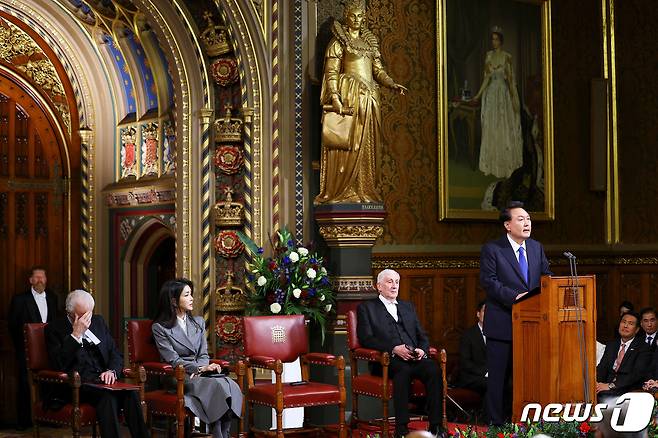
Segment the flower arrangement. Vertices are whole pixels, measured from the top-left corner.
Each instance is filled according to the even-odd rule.
[[[501,426],[492,426],[485,432],[479,432],[470,426],[462,429],[458,427],[448,436],[452,438],[529,438],[539,434],[543,434],[554,437],[575,438],[590,438],[595,436],[593,427],[587,422],[565,422],[551,423],[543,422],[511,423]]]
[[[272,255],[265,258],[263,248],[259,247],[243,233],[238,234],[253,258],[247,266],[247,280],[250,290],[247,296],[246,315],[280,315],[303,314],[307,319],[319,325],[322,335],[322,342],[324,342],[326,321],[331,312],[335,310],[335,296],[321,257],[304,246],[295,246],[293,236],[285,227],[271,237]]]
[[[595,436],[596,430],[596,423],[591,423],[587,421],[580,422],[576,421],[568,422],[563,421],[555,422],[550,422],[538,421],[540,422],[514,423],[510,423],[500,426],[491,426],[485,432],[479,431],[472,426],[460,427],[456,427],[452,432],[444,434],[445,437],[456,438],[531,438],[539,434],[543,434],[551,437],[570,438],[591,438]],[[652,420],[647,427],[648,437],[658,437],[658,401],[655,401],[652,416]]]
[[[486,438],[518,438],[533,437],[538,434],[543,434],[554,437],[573,438],[587,438],[594,437],[594,431],[591,425],[586,422],[567,422],[561,421],[557,423],[543,422],[513,423],[500,427],[492,427],[488,430]]]

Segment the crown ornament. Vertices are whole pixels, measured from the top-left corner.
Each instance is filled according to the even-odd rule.
[[[233,280],[234,275],[232,271],[228,271],[226,274],[226,282],[221,286],[216,289],[216,310],[224,312],[234,312],[243,310],[246,306],[246,296],[243,289],[234,285]]]
[[[231,52],[231,48],[229,42],[227,29],[225,26],[217,25],[213,22],[211,13],[207,11],[203,14],[204,19],[208,22],[207,28],[201,33],[200,38],[204,46],[206,52],[209,57],[214,57]]]
[[[238,142],[242,141],[243,120],[239,118],[235,118],[231,116],[231,107],[227,104],[225,107],[225,113],[224,118],[215,120],[215,143],[230,142]]]
[[[225,188],[226,196],[226,200],[222,202],[218,202],[213,208],[213,212],[215,220],[216,227],[237,227],[241,226],[244,218],[244,204],[232,200],[233,189],[229,187]]]
[[[130,128],[121,131],[122,144],[135,144],[137,131],[134,127],[130,127]]]
[[[502,27],[498,26],[499,25],[494,25],[491,29],[491,33],[494,33],[502,35],[504,34],[503,31]]]
[[[364,0],[345,0],[343,3],[343,7],[345,12],[356,9],[365,10],[367,6],[366,5],[366,1]]]

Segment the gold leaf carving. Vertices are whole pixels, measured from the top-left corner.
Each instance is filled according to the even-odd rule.
[[[64,87],[55,67],[38,45],[27,33],[12,23],[0,19],[0,59],[12,65],[20,72],[48,95],[66,127],[69,137],[71,133],[71,118],[68,105],[61,102],[65,92]]]

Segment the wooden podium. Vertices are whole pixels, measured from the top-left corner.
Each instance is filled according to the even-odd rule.
[[[513,331],[513,421],[519,421],[524,406],[529,403],[538,403],[544,406],[550,403],[585,402],[584,382],[585,376],[582,365],[584,355],[587,366],[589,387],[589,402],[596,403],[595,383],[596,377],[596,276],[578,276],[578,288],[574,287],[573,278],[544,276],[541,280],[541,293],[530,296],[515,304],[512,309]]]

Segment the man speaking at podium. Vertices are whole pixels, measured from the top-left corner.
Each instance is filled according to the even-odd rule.
[[[511,201],[499,216],[507,234],[501,238],[487,243],[482,247],[480,263],[480,282],[487,295],[483,332],[486,337],[488,380],[488,388],[486,396],[486,405],[491,425],[500,425],[504,423],[508,414],[504,408],[504,393],[506,380],[511,371],[512,337],[512,305],[529,292],[539,287],[541,276],[550,274],[548,262],[541,244],[530,238],[531,230],[531,218],[521,202]]]

